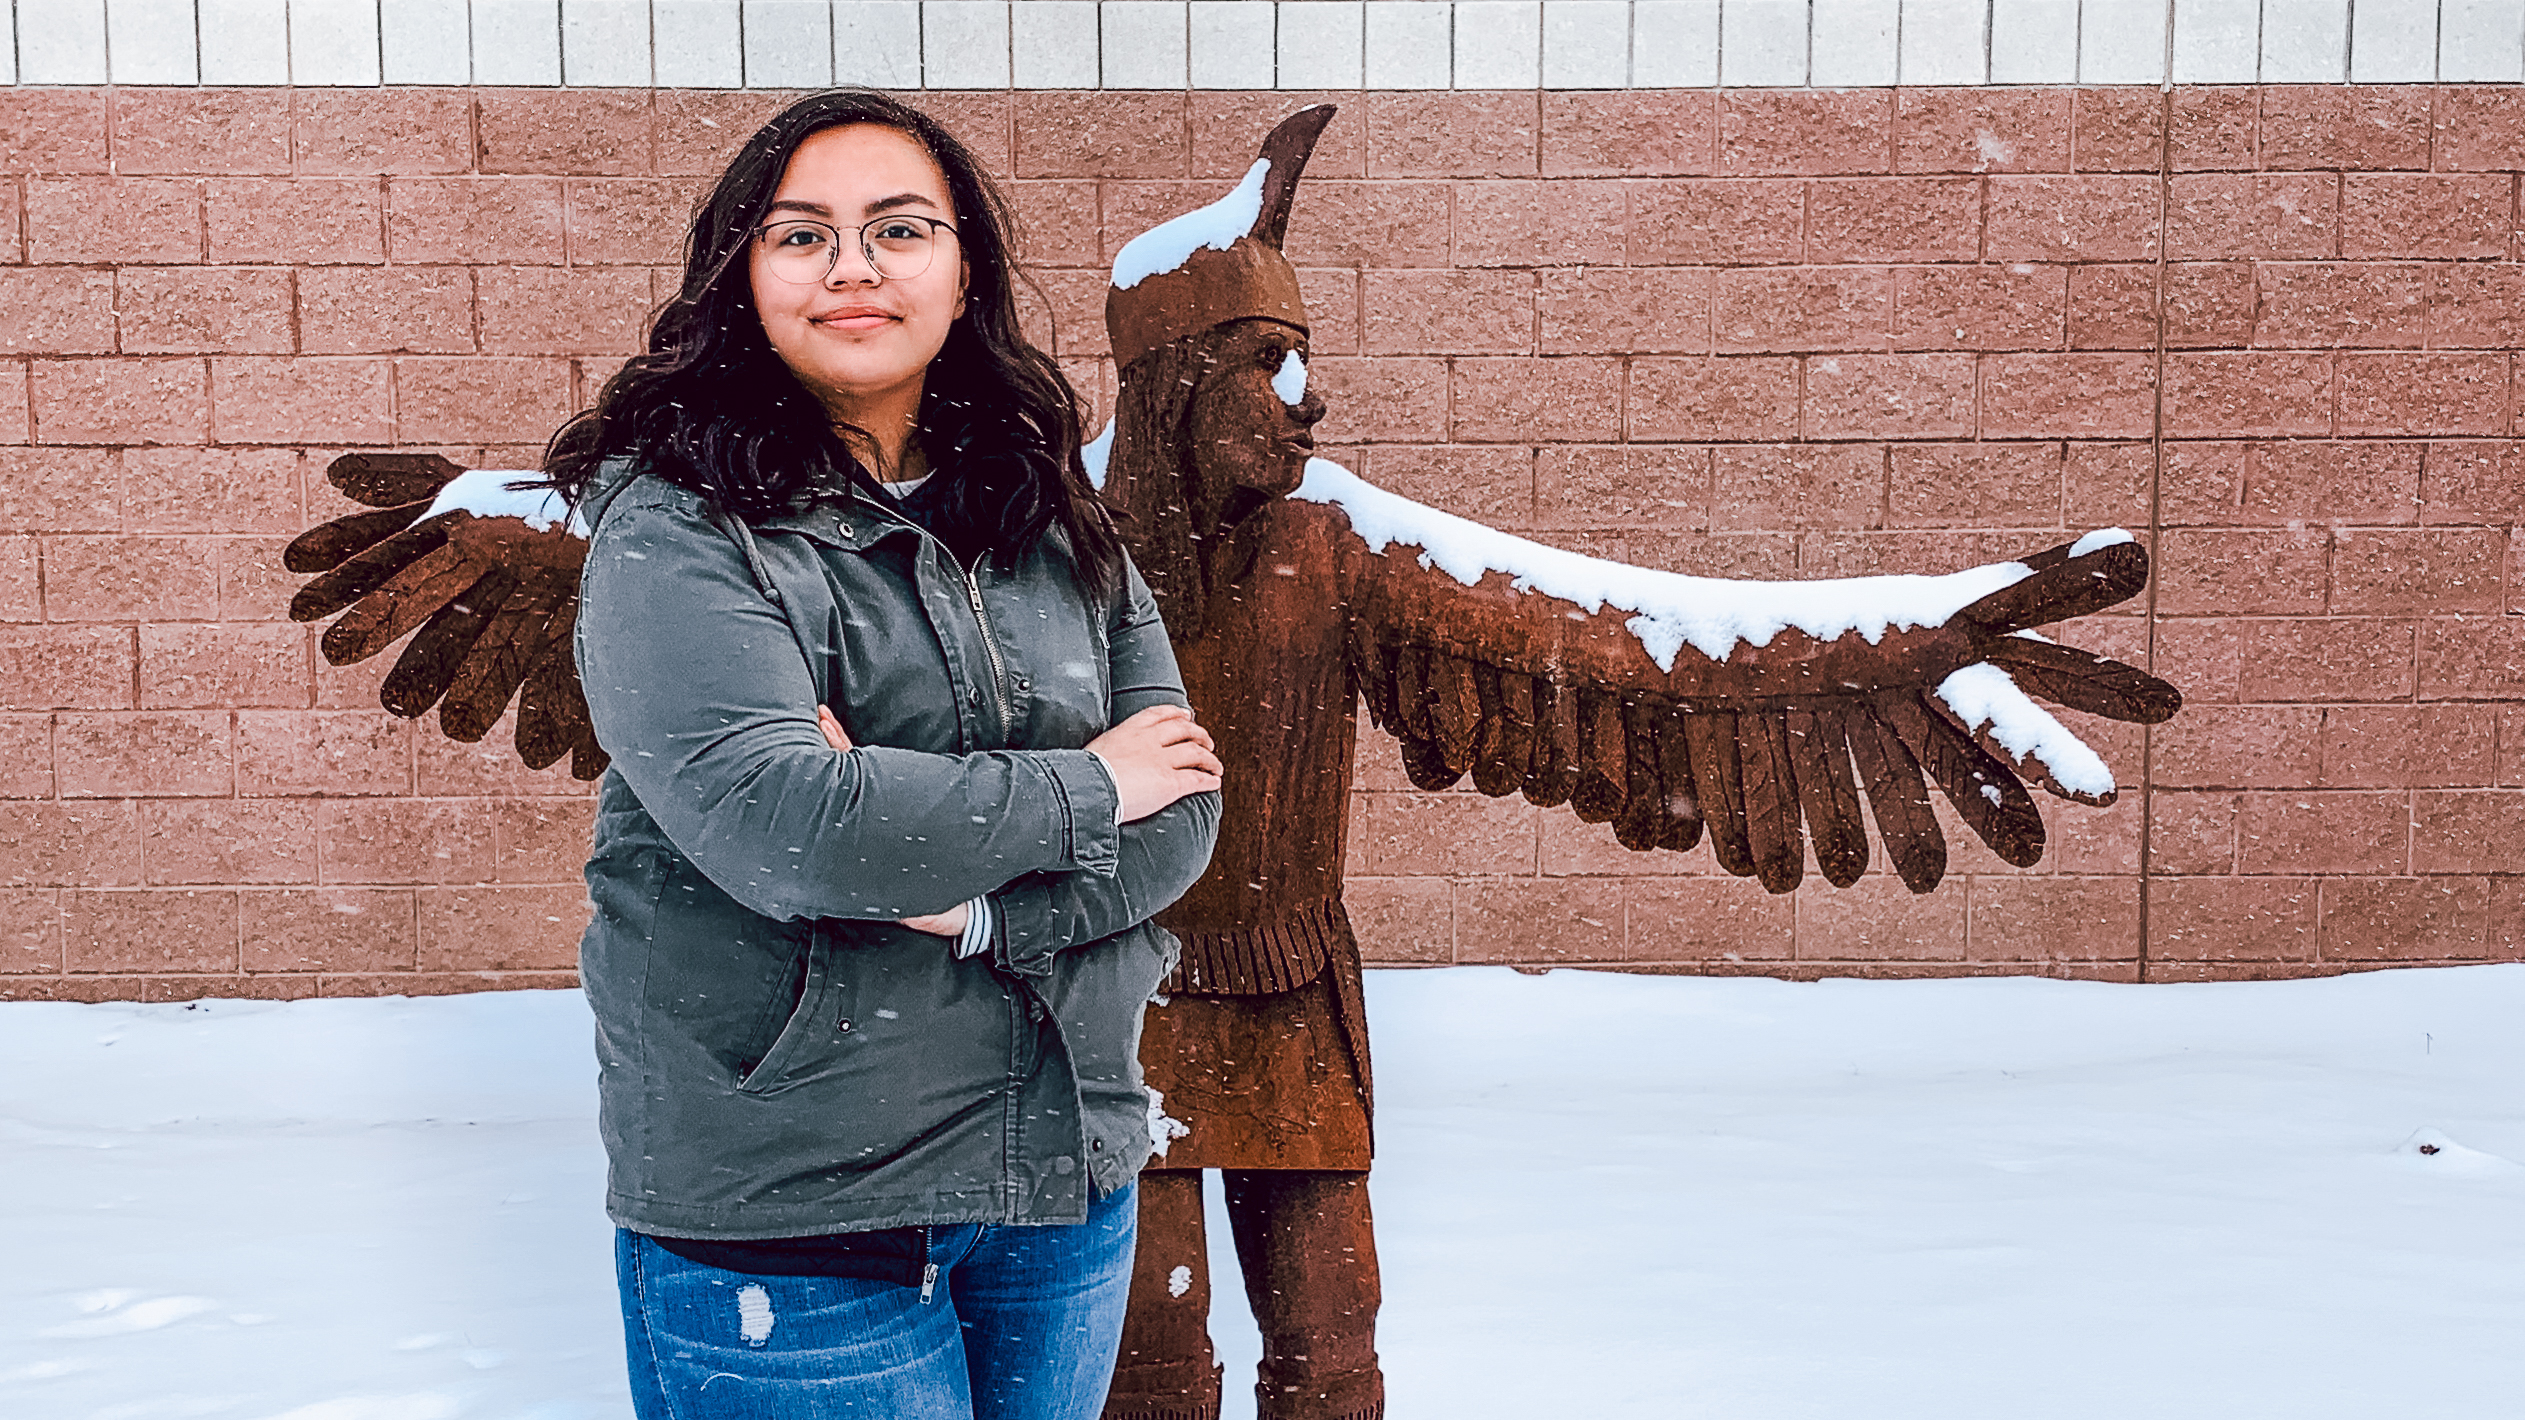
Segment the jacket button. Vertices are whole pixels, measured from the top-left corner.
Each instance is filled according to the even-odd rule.
[[[854,1024],[849,1018],[841,1018],[837,1024],[837,1034],[848,1034],[854,1030]]]
[[[1091,1151],[1101,1151],[1103,1146],[1101,1139],[1091,1139]]]
[[[1021,692],[1030,692],[1031,688],[1031,682],[1029,678],[1019,677],[1016,683],[1017,689]]]
[[[1058,1174],[1064,1176],[1070,1175],[1075,1171],[1076,1163],[1072,1157],[1064,1155],[1055,1157],[1052,1161],[1054,1171]]]

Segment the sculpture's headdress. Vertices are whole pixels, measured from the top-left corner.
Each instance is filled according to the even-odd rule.
[[[1297,181],[1334,107],[1320,104],[1300,111],[1281,122],[1266,139],[1257,160],[1234,190],[1217,202],[1164,223],[1129,241],[1116,256],[1107,305],[1107,323],[1117,367],[1125,369],[1142,355],[1178,339],[1236,319],[1269,318],[1304,329],[1307,322],[1295,272],[1281,251]]]

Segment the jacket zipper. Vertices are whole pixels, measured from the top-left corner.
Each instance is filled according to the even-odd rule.
[[[999,714],[1003,735],[1013,734],[1013,707],[1006,693],[1006,669],[985,611],[977,574],[986,554],[978,554],[973,569],[969,570],[958,564],[966,586],[970,607],[976,618],[992,677],[994,702]]]

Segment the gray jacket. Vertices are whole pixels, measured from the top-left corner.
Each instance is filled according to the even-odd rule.
[[[747,528],[713,521],[695,494],[612,466],[582,509],[593,529],[576,621],[576,654],[597,738],[610,754],[586,877],[595,913],[582,943],[581,973],[596,1019],[611,1217],[626,1228],[672,1237],[766,1238],[933,1223],[1082,1221],[1090,1198],[1127,1184],[1150,1155],[1150,1110],[1136,1055],[1144,1003],[1175,962],[1177,943],[1149,920],[1202,874],[1217,832],[1219,796],[1205,793],[1118,828],[1112,779],[1081,746],[1140,707],[1186,703],[1164,625],[1136,570],[1113,604],[1091,604],[1053,548],[967,572],[926,532],[867,502],[834,501]],[[958,961],[949,939],[895,925],[986,894],[997,919],[990,952]],[[829,704],[858,748],[836,755],[813,719]]]

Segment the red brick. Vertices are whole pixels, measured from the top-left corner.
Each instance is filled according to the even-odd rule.
[[[2063,345],[2064,321],[2071,267],[1984,264],[1980,265],[1901,267],[1895,273],[1893,344],[1897,350],[2057,350]]]
[[[1363,450],[1362,468],[1377,486],[1450,513],[1498,527],[1524,527],[1534,523],[1534,451],[1521,445],[1382,445]],[[1588,451],[1602,456],[1606,451],[1599,448]]]
[[[1260,142],[1283,117],[1317,103],[1332,103],[1340,109],[1319,139],[1306,167],[1309,186],[1319,174],[1329,178],[1359,178],[1367,175],[1367,124],[1354,92],[1233,91],[1195,90],[1190,94],[1190,172],[1193,177],[1240,180],[1255,160]]]
[[[1443,354],[1522,353],[1533,349],[1537,277],[1530,271],[1372,270],[1364,273],[1365,344],[1369,354],[1414,353]]]
[[[378,709],[362,710],[249,710],[237,712],[237,792],[243,796],[351,795],[399,795],[411,792],[413,726]]]
[[[302,582],[301,575],[288,570],[282,561],[288,538],[264,538],[220,538],[212,544],[219,585],[219,616],[226,621],[282,620],[287,604]]]
[[[1619,883],[1592,879],[1492,879],[1459,883],[1456,887],[1456,960],[1466,963],[1518,962],[1543,964],[1626,959],[1623,890]]]
[[[2165,423],[2168,434],[2216,437],[2243,435],[2322,435],[2332,432],[2332,357],[2323,355],[2207,352],[2168,355]]]
[[[2168,446],[2161,507],[2167,525],[2272,526],[2309,522],[2363,524],[2410,522],[2419,493],[2421,461],[2418,444],[2291,440],[2265,443],[2177,443]]]
[[[2070,95],[2065,90],[1951,89],[1895,89],[1895,170],[1902,172],[2065,172],[2069,161]]]
[[[376,445],[391,442],[387,361],[375,359],[311,358],[262,358],[241,356],[211,360],[211,393],[216,411],[216,436],[223,441]]]
[[[177,623],[140,626],[140,697],[142,708],[304,707],[310,695],[307,636],[301,628],[286,623]]]
[[[468,91],[391,87],[345,90],[300,89],[296,91],[295,169],[302,174],[403,175],[462,173],[472,167],[474,135],[471,95]]]
[[[2018,877],[1978,874],[1960,883],[1967,900],[1970,957],[1985,961],[2126,960],[2140,955],[2140,880],[2136,877]]]
[[[2346,530],[2336,533],[2331,569],[2331,609],[2343,615],[2419,615],[2452,613],[2498,613],[2505,610],[2503,572],[2506,538],[2500,529]]]
[[[2424,86],[2310,85],[2266,87],[2263,91],[2260,136],[2263,167],[2270,169],[2426,169],[2429,165],[2432,90]]]
[[[2317,883],[2310,878],[2156,878],[2148,881],[2150,960],[2226,962],[2298,962],[2312,958],[2317,938]]]
[[[2080,350],[2153,349],[2157,341],[2157,285],[2161,275],[2155,265],[2082,265],[2069,268],[2067,280],[2067,345]]]
[[[2325,262],[2301,264],[2264,264],[2257,269],[2258,311],[2254,314],[2251,343],[2265,348],[2417,347],[2424,343],[2429,269],[2411,264],[2366,262]]]
[[[30,536],[0,535],[0,623],[11,622],[31,623],[42,620],[40,564],[37,539]]]
[[[123,453],[123,524],[136,531],[182,532],[297,532],[302,526],[297,452],[286,449],[130,449]]]
[[[1600,266],[1542,272],[1538,307],[1539,349],[1546,354],[1625,353],[1707,353],[1711,348],[1712,272],[1689,268],[1630,268]]]
[[[2173,177],[2168,188],[2166,224],[2167,255],[2176,259],[2321,259],[2336,255],[2339,179],[2327,174],[2203,174]]]
[[[1317,438],[1335,443],[1374,440],[1437,442],[1447,439],[1448,371],[1444,360],[1389,357],[1373,359],[1327,356],[1310,361],[1310,389],[1322,393],[1331,411],[1317,431]]]
[[[32,268],[0,271],[0,351],[54,355],[111,353],[115,347],[114,275],[102,270]]]
[[[1469,442],[1553,442],[1613,439],[1621,435],[1623,370],[1619,360],[1601,357],[1564,357],[1547,359],[1475,358],[1455,361],[1451,380],[1452,437]]]
[[[2170,166],[2177,171],[2216,169],[2249,169],[2255,166],[2259,90],[2251,86],[2186,86],[2170,91]]]
[[[258,972],[411,972],[417,959],[417,930],[413,894],[407,890],[330,887],[240,893],[243,969]]]
[[[571,779],[567,759],[540,772],[526,769],[513,747],[515,729],[512,709],[480,742],[469,744],[448,739],[435,728],[416,736],[416,792],[424,796],[489,795],[532,795],[588,798],[594,786]],[[373,691],[364,703],[375,705]]]
[[[504,800],[490,805],[496,845],[496,878],[505,883],[578,883],[591,848],[593,804],[585,799],[537,799]]]
[[[348,974],[326,974],[316,978],[321,996],[329,998],[393,996],[418,997],[516,990],[580,990],[579,975],[575,971]]]
[[[1713,263],[1794,262],[1803,256],[1806,184],[1782,180],[1739,181],[1679,179],[1628,184],[1631,205],[1629,260],[1635,265]]]
[[[1973,431],[1975,358],[1968,354],[1832,355],[1813,356],[1806,361],[1803,432],[1810,439],[1873,438],[1907,439],[1969,436]]]
[[[2156,254],[2159,201],[2156,179],[2150,177],[2003,176],[1990,179],[1988,229],[1982,254],[1994,259],[2073,261],[2152,259]]]
[[[2525,843],[2525,791],[2491,789],[2447,791],[2421,790],[2413,796],[2414,829],[2412,870],[2419,873],[2516,872],[2518,844]]]
[[[0,359],[0,446],[30,443],[32,435],[28,361]]]
[[[2525,787],[2525,707],[2502,707],[2497,711],[2499,764],[2496,782],[2503,787]]]
[[[488,268],[480,273],[480,331],[483,351],[501,354],[634,354],[641,348],[650,310],[648,274],[637,268],[554,269],[529,267],[512,269]]]
[[[1719,116],[1719,169],[1726,174],[1878,174],[1892,171],[1894,110],[1892,93],[1884,90],[1810,91],[1753,89],[1729,91],[1721,96]]]
[[[1628,922],[1626,960],[1700,962],[1784,961],[1796,955],[1797,911],[1795,898],[1767,893],[1753,880],[1702,875],[1689,877],[1639,877],[1618,883]],[[1658,861],[1676,857],[1663,852],[1653,855]]]
[[[2514,182],[2506,175],[2456,176],[2352,173],[2342,179],[2341,247],[2344,257],[2502,258],[2510,256],[2514,224]]]
[[[2510,356],[2504,353],[2387,355],[2346,354],[2339,357],[2339,405],[2337,429],[2343,435],[2405,434],[2422,435],[2503,435],[2510,431]]]
[[[485,173],[563,174],[572,176],[645,174],[651,170],[651,93],[645,89],[546,90],[486,89],[478,92],[475,114],[479,170]]]
[[[2162,788],[2286,788],[2318,784],[2321,711],[2313,707],[2191,705],[2178,717],[2152,731],[2151,782]]]
[[[126,86],[117,91],[112,120],[115,168],[124,174],[284,174],[291,171],[290,96],[286,90],[195,90]]]
[[[132,704],[135,655],[132,632],[126,627],[83,626],[0,626],[0,710],[126,708]]]
[[[2325,608],[2328,535],[2321,530],[2256,532],[2168,531],[2161,544],[2157,569],[2159,610],[2168,614],[2318,614]]]
[[[2240,623],[2234,620],[2164,616],[2154,622],[2155,645],[2151,669],[2182,687],[2187,707],[2207,703],[2231,703],[2240,698]]]
[[[1637,440],[1783,439],[1797,436],[1799,377],[1796,359],[1784,357],[1715,358],[1647,357],[1631,360],[1626,437]]]
[[[1843,960],[1961,960],[1967,951],[1967,907],[1964,894],[1952,892],[1913,896],[1893,875],[1874,872],[1849,888],[1812,891],[1797,895],[1797,957],[1804,961]]]
[[[12,887],[101,887],[134,885],[142,881],[142,850],[138,818],[129,802],[10,802],[0,818],[0,882]]]
[[[57,180],[29,179],[25,196],[27,259],[40,263],[195,262],[204,251],[201,184],[195,181],[148,178],[82,178]]]
[[[1797,564],[1797,535],[1788,533],[1756,533],[1713,535],[1691,532],[1639,529],[1612,538],[1598,555],[1659,571],[1718,578],[1775,578],[1790,574]]]
[[[1346,910],[1366,961],[1373,964],[1446,965],[1454,961],[1453,920],[1453,885],[1445,879],[1417,878],[1350,878],[1343,883]]]
[[[358,270],[312,268],[298,274],[298,321],[301,349],[310,354],[460,353],[474,349],[474,271],[460,267],[399,267]]]
[[[144,444],[201,442],[208,432],[208,403],[203,362],[194,358],[118,358],[35,362],[31,368],[36,439],[54,444]]]
[[[162,268],[126,267],[117,275],[122,351],[135,354],[288,353],[293,347],[293,296],[290,272],[255,268]]]
[[[1916,261],[1971,260],[1981,250],[1981,179],[1904,177],[1895,178],[1815,181],[1808,188],[1805,256],[1810,261]]]
[[[1018,213],[1015,250],[1020,260],[1033,267],[1073,265],[1092,266],[1101,263],[1097,181],[1089,180],[1041,180],[1006,184],[1008,194]]]
[[[2073,96],[2073,167],[2080,172],[2152,172],[2160,169],[2163,163],[2166,101],[2155,87],[2143,88],[2095,88],[2076,90]]]
[[[661,89],[654,91],[655,170],[660,173],[715,179],[741,144],[798,96],[778,91],[730,91]],[[977,127],[959,126],[957,132],[994,175],[1008,173],[1007,99],[1003,93],[969,95],[973,103],[993,106],[998,120],[988,133]],[[933,112],[943,105],[953,107],[969,96],[927,93],[902,96]]]
[[[1303,266],[1443,267],[1450,263],[1451,185],[1443,183],[1316,183],[1310,178],[1292,216],[1286,248],[1293,262]],[[1106,240],[1112,250],[1144,228],[1147,222],[1134,218],[1127,231],[1108,217]],[[1150,221],[1174,213],[1150,213]],[[1127,185],[1108,184],[1108,194]]]
[[[573,412],[568,367],[562,360],[446,357],[408,357],[395,361],[399,439],[403,442],[534,439],[557,427]]]
[[[1110,278],[1103,270],[1040,270],[1032,274],[1050,304],[1038,313],[1049,317],[1048,340],[1037,340],[1039,346],[1073,356],[1099,356],[1111,354],[1103,309]],[[1334,328],[1345,316],[1354,315],[1358,304],[1355,288],[1329,301],[1321,299],[1323,286],[1355,283],[1356,272],[1301,274],[1301,293],[1317,329],[1310,338],[1310,349],[1339,350],[1344,342]],[[640,302],[636,314],[643,318],[630,321],[625,351],[638,350],[646,322],[647,302]],[[1020,286],[1020,300],[1031,307],[1033,293]],[[1347,342],[1355,350],[1356,332],[1353,326]]]
[[[1884,525],[1886,471],[1884,449],[1873,445],[1725,446],[1715,450],[1711,526],[1718,531],[1879,528]]]
[[[2490,264],[2469,262],[2441,264],[2427,267],[2427,343],[2434,348],[2511,348],[2525,343],[2525,266],[2509,263]]]
[[[2229,874],[2235,870],[2237,826],[2240,796],[2233,793],[2193,793],[2159,790],[2152,794],[2150,857],[2153,872],[2163,875]]]
[[[386,224],[389,251],[395,262],[503,263],[558,266],[565,261],[563,184],[557,179],[534,177],[417,178],[390,179]],[[663,212],[653,209],[647,215],[653,226],[664,227]],[[617,255],[616,260],[657,260],[645,251],[637,256]]]
[[[20,185],[14,180],[0,181],[0,264],[13,265],[22,263],[25,259]]]
[[[2333,787],[2416,788],[2474,787],[2494,782],[2497,722],[2491,706],[2460,705],[2336,706],[2325,711],[2321,744],[2323,783]]]
[[[224,972],[236,970],[238,960],[237,896],[235,891],[215,889],[135,891],[74,891],[63,895],[65,964],[69,972]]]
[[[55,719],[56,771],[64,797],[198,797],[227,795],[233,786],[230,718],[226,711],[143,711],[118,713],[64,713]]]
[[[1897,574],[1936,575],[2004,561],[2024,555],[2036,540],[2056,541],[2054,534],[2029,534],[2023,531],[1977,531],[1900,529],[1888,531],[1823,530],[1806,532],[1797,538],[1796,578],[1800,579],[1857,577]],[[1994,871],[2006,867],[1993,856],[1986,865]],[[1766,571],[1757,575],[1773,578],[1778,574]]]
[[[1537,450],[1534,471],[1536,524],[1546,527],[1643,525],[1674,530],[1705,530],[1712,485],[1710,450],[1697,446],[1627,445],[1618,447],[1560,446]]]
[[[2457,698],[2525,699],[2525,618],[2470,618],[2459,621],[2423,620],[2419,633],[2419,694],[2428,699]]]
[[[1092,92],[1024,92],[1016,95],[1014,176],[1025,178],[1075,177],[1182,178],[1190,176],[1188,104],[1184,93]]]
[[[2148,356],[2092,353],[1986,355],[1980,363],[1981,434],[1989,438],[2060,437],[2089,438],[2147,437],[2154,430],[2154,363]]]
[[[2167,266],[2164,293],[2165,343],[2172,348],[2228,348],[2252,344],[2257,304],[2254,269],[2245,263],[2181,263]]]
[[[1544,175],[1636,176],[1702,174],[1717,170],[1717,102],[1707,90],[1636,90],[1604,92],[1542,92],[1540,160]]]
[[[62,912],[57,891],[0,888],[0,976],[59,973],[62,966]]]
[[[2413,622],[2343,617],[2322,619],[2253,620],[2241,623],[2238,631],[2239,697],[2247,701],[2366,700],[2408,699],[2413,691]]]
[[[582,885],[426,888],[417,893],[420,940],[419,963],[421,971],[570,969],[576,966],[578,943],[590,913]]]
[[[315,800],[170,799],[142,802],[139,807],[145,882],[153,886],[312,883],[316,877]]]
[[[208,256],[212,261],[372,265],[384,261],[383,191],[376,180],[280,179],[216,179],[207,185],[206,227]]]
[[[2053,443],[1984,443],[1964,444],[1897,445],[1890,450],[1889,525],[1897,527],[2057,527],[2061,525],[2063,477],[2062,447]]]
[[[2512,85],[2458,85],[2443,86],[2434,93],[2432,149],[2436,167],[2443,171],[2471,170],[2514,171],[2519,165],[2517,155],[2525,150],[2525,93]]]
[[[1539,267],[1619,264],[1625,256],[1626,195],[1621,183],[1590,180],[1535,181],[1487,180],[1457,184],[1454,199],[1454,262],[1461,266]]]
[[[1886,350],[1894,320],[1894,282],[1892,273],[1881,267],[1825,267],[1776,269],[1733,269],[1713,273],[1713,330],[1717,350],[1729,354],[1814,350]]]
[[[684,243],[694,203],[690,183],[668,180],[639,179],[574,180],[568,184],[566,221],[571,263],[579,265],[662,265],[680,269]],[[514,247],[529,247],[546,240],[549,228],[539,198],[535,209],[518,217]],[[517,258],[521,264],[560,264],[559,243],[537,254]],[[397,260],[407,259],[398,245]]]
[[[117,454],[105,449],[0,448],[0,526],[16,531],[104,531],[120,527]]]
[[[434,884],[487,882],[494,877],[495,853],[492,818],[487,806],[477,799],[330,799],[321,804],[316,830],[321,878],[327,883]]]
[[[2360,793],[2296,790],[2278,793],[2247,793],[2242,796],[2239,826],[2239,872],[2250,874],[2292,873],[2305,874],[2399,873],[2406,871],[2410,849],[2411,826],[2408,795],[2400,792]]]
[[[0,94],[0,173],[104,173],[110,168],[106,90],[13,87]]]
[[[1465,177],[1530,176],[1539,173],[1540,98],[1532,92],[1405,93],[1367,93],[1362,107],[1367,137],[1368,177]],[[1108,93],[1089,96],[1089,102],[1101,104],[1112,96]]]
[[[1536,810],[1520,798],[1491,799],[1469,794],[1370,794],[1362,797],[1364,813],[1354,850],[1361,871],[1383,876],[1527,874],[1536,870]]]
[[[2476,878],[2344,878],[2322,882],[2321,953],[2325,960],[2435,961],[2479,959],[2491,956],[2493,893],[2491,880]]]

